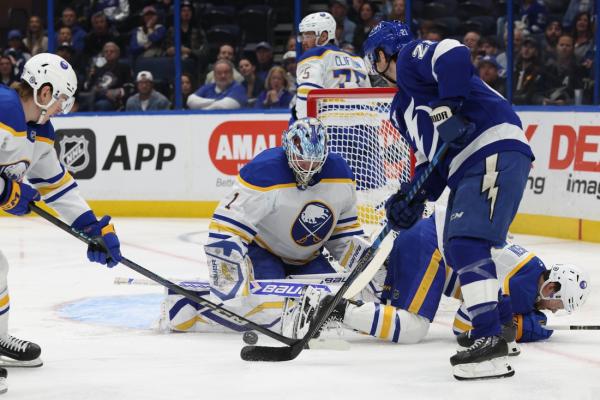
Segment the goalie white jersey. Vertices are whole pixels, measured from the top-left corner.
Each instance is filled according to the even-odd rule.
[[[305,190],[298,189],[294,175],[288,164],[286,154],[281,147],[265,150],[241,170],[234,188],[230,194],[221,201],[213,216],[209,229],[210,241],[226,239],[234,235],[240,237],[247,246],[251,241],[289,264],[302,265],[314,260],[320,253],[323,246],[337,259],[341,257],[349,237],[364,234],[357,216],[355,183],[350,168],[342,157],[330,152],[322,169],[313,179],[316,184],[311,185]]]
[[[332,45],[327,45],[312,48],[305,52],[298,62],[297,69],[297,84],[296,115],[298,119],[303,118],[307,116],[307,106],[306,102],[308,93],[315,88],[347,88],[370,87],[370,83],[368,73],[363,59],[341,50],[336,46]]]

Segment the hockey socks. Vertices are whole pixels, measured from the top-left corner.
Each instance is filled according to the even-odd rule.
[[[406,310],[398,309],[392,306],[376,303],[366,303],[361,305],[350,304],[347,306],[343,322],[347,326],[353,329],[381,339],[398,343],[410,344],[419,342],[427,333],[430,323],[428,319],[418,315],[410,313]]]

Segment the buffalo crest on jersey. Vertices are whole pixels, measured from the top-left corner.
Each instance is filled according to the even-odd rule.
[[[294,222],[291,232],[292,237],[296,244],[305,247],[313,246],[322,242],[325,237],[330,233],[334,223],[334,216],[332,211],[326,204],[316,201],[312,201],[305,205]]]
[[[60,152],[59,157],[62,164],[71,172],[75,173],[83,170],[89,165],[90,157],[88,147],[89,141],[83,136],[65,136],[60,141]]]

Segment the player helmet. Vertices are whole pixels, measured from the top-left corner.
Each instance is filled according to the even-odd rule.
[[[317,46],[322,46],[328,44],[330,40],[335,39],[336,22],[332,15],[326,12],[319,12],[310,14],[303,18],[299,25],[298,31],[301,34],[305,32],[315,32],[317,39]],[[322,32],[327,32],[328,38],[324,44],[319,45],[318,40]],[[299,36],[297,41],[301,42],[302,40],[301,36]]]
[[[365,55],[365,61],[369,70],[371,75],[376,75],[384,72],[377,70],[376,64],[378,60],[378,50],[382,50],[388,60],[395,55],[407,44],[413,40],[410,30],[408,25],[399,21],[382,21],[372,29],[363,45],[363,51]]]
[[[282,144],[287,157],[289,166],[293,171],[300,189],[305,189],[308,185],[313,176],[321,170],[326,160],[328,153],[328,137],[324,127],[318,119],[309,117],[297,120],[283,133]]]
[[[586,273],[576,266],[569,264],[553,264],[550,269],[549,277],[542,285],[540,289],[540,295],[544,300],[562,299],[565,311],[569,314],[581,307],[586,301],[590,291],[589,280]],[[558,282],[561,288],[550,297],[546,297],[541,294],[544,287],[553,282]]]
[[[57,55],[49,53],[41,53],[32,57],[26,62],[21,76],[21,80],[27,82],[33,89],[33,97],[35,104],[43,110],[43,114],[54,102],[58,100],[61,96],[65,98],[62,108],[62,114],[68,113],[71,109],[75,100],[74,96],[77,88],[77,77],[71,65],[61,57]],[[52,99],[48,104],[44,105],[40,104],[37,97],[38,90],[45,84],[50,84],[52,87]]]

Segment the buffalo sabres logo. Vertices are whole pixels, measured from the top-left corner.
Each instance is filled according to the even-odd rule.
[[[309,247],[320,243],[329,233],[332,228],[334,221],[333,213],[329,207],[321,202],[314,201],[305,205],[293,224],[291,233],[292,237],[296,244],[305,247]]]
[[[60,153],[59,157],[61,161],[67,168],[71,172],[75,173],[83,170],[88,166],[90,158],[88,147],[89,141],[83,136],[64,136],[60,141]]]
[[[0,166],[0,175],[9,179],[7,180],[19,181],[23,178],[29,166],[29,162],[25,161],[19,161],[19,162],[12,164],[4,166]]]

